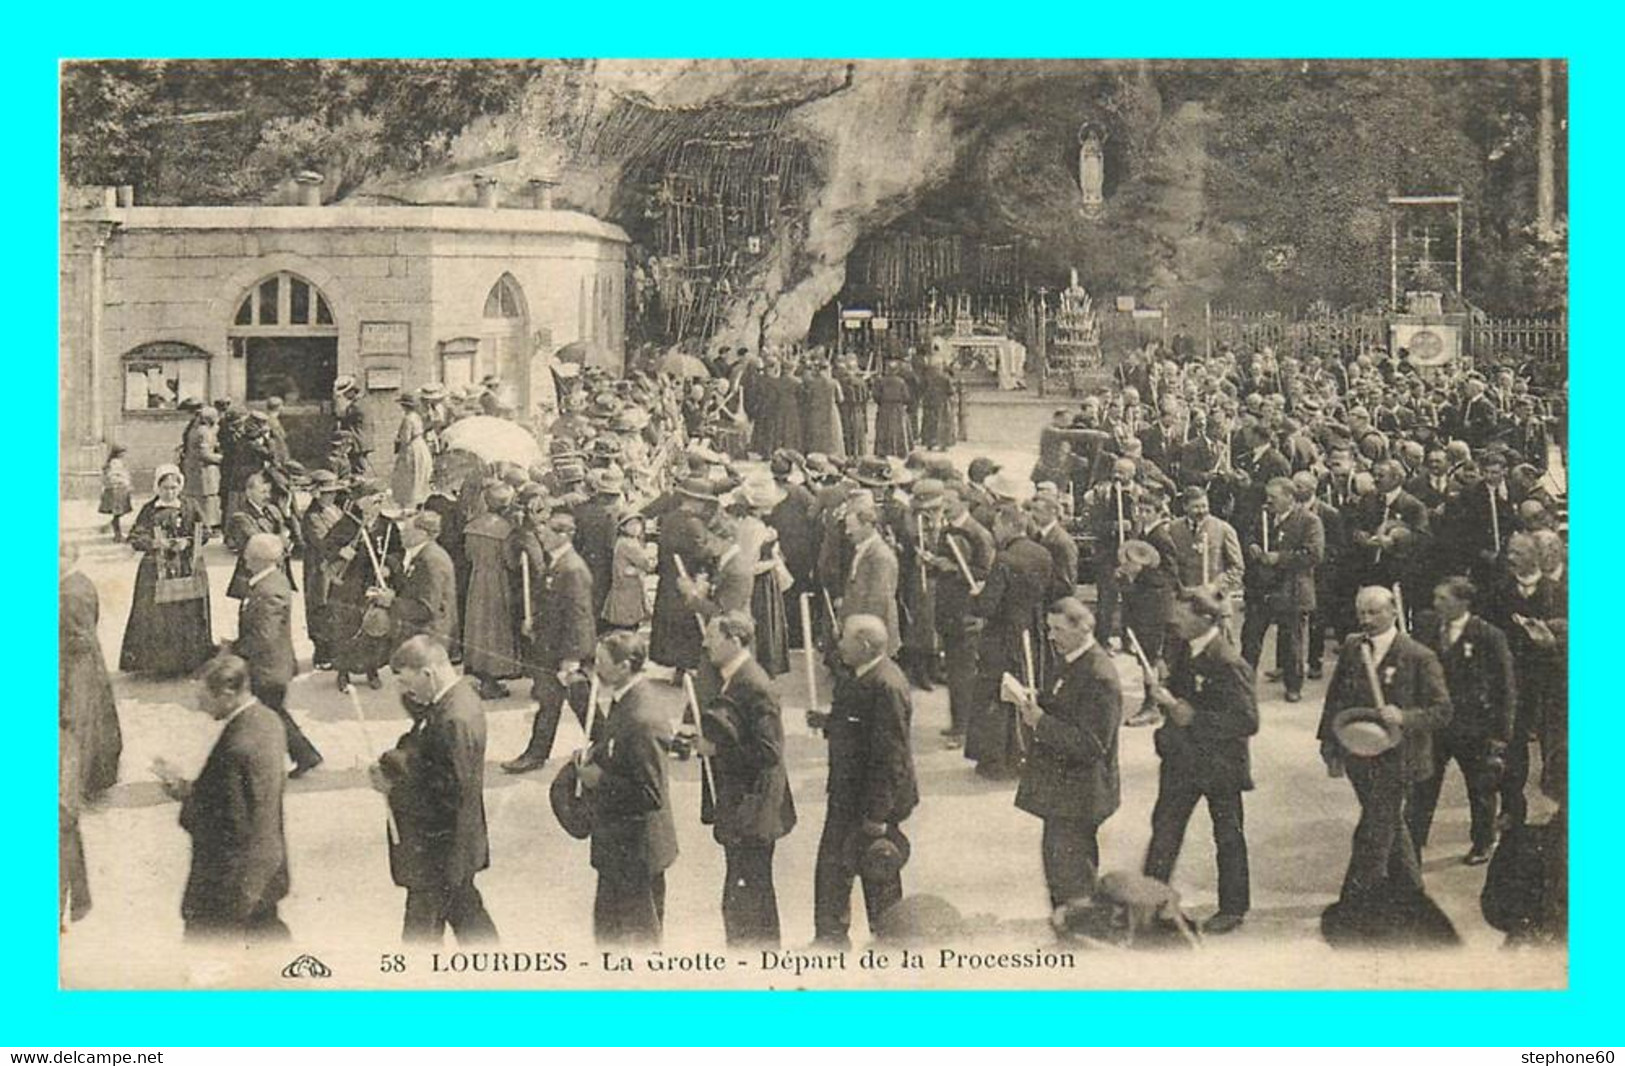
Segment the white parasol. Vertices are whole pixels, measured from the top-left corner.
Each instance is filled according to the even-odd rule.
[[[456,421],[443,432],[442,439],[448,450],[469,452],[488,463],[502,461],[516,464],[526,470],[544,458],[541,446],[531,433],[516,423],[492,416],[473,416]]]

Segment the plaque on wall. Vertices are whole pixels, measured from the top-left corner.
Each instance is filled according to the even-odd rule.
[[[366,370],[365,377],[366,390],[370,392],[379,391],[401,390],[404,385],[404,369],[400,367],[371,367]]]
[[[410,322],[361,322],[359,351],[362,356],[378,356],[383,355],[406,356],[410,354]]]

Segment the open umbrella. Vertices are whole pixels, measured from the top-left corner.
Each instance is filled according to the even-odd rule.
[[[518,424],[499,418],[487,416],[473,416],[453,422],[442,434],[442,439],[449,450],[471,453],[486,463],[507,462],[516,464],[525,469],[543,460],[544,454],[540,445],[534,436]]]
[[[662,358],[657,367],[660,374],[681,378],[706,378],[712,376],[708,367],[696,357],[680,352],[673,352]]]

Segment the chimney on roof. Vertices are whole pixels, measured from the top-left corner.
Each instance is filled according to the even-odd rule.
[[[488,175],[475,175],[474,182],[476,188],[478,207],[492,209],[499,207],[499,179]]]
[[[537,177],[530,180],[529,184],[535,208],[539,210],[554,210],[553,191],[559,183],[554,179],[542,177]]]
[[[122,185],[117,188],[117,205],[122,208],[129,208],[135,206],[134,195],[134,185]]]
[[[300,198],[299,202],[301,206],[313,207],[322,205],[322,189],[325,179],[321,173],[313,171],[303,171],[296,175],[295,180],[299,187]]]

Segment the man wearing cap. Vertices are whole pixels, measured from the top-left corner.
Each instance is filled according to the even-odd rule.
[[[1152,836],[1142,872],[1166,883],[1171,881],[1190,818],[1199,800],[1206,800],[1212,824],[1218,867],[1218,912],[1203,925],[1203,932],[1217,935],[1237,929],[1250,907],[1250,884],[1241,793],[1252,789],[1248,738],[1257,733],[1259,722],[1253,672],[1222,633],[1222,622],[1229,609],[1228,601],[1203,586],[1186,590],[1173,608],[1172,625],[1176,635],[1167,684],[1155,686],[1148,695],[1166,717],[1153,739],[1161,760],[1158,793],[1152,816]]]
[[[810,710],[809,723],[824,729],[829,743],[828,806],[815,866],[815,943],[842,948],[850,947],[851,895],[854,876],[861,879],[869,927],[873,935],[884,913],[904,897],[899,867],[882,871],[850,858],[881,840],[900,836],[900,826],[918,805],[919,797],[909,737],[912,709],[908,685],[900,669],[888,658],[889,631],[881,618],[854,613],[843,620],[837,651],[844,668],[835,672],[831,711],[826,716]]]
[[[858,614],[872,616],[881,620],[887,631],[886,654],[895,655],[902,646],[897,601],[899,571],[897,555],[881,534],[879,509],[871,492],[860,490],[852,493],[846,504],[844,531],[853,549],[837,616],[839,622]]]
[[[1304,676],[1304,647],[1308,617],[1315,609],[1315,569],[1325,560],[1325,533],[1319,518],[1295,504],[1291,479],[1277,476],[1266,485],[1266,504],[1253,524],[1247,541],[1246,614],[1242,630],[1242,654],[1256,671],[1266,633],[1272,625],[1277,629],[1278,657],[1283,669],[1287,702],[1301,701]]]
[[[593,584],[594,618],[600,618],[612,583],[614,547],[618,524],[624,510],[623,498],[626,482],[625,474],[617,465],[591,471],[586,480],[593,495],[571,509],[576,522],[575,547],[591,574]]]
[[[1452,709],[1442,667],[1433,652],[1397,629],[1397,609],[1391,590],[1371,585],[1359,591],[1355,607],[1363,635],[1344,644],[1329,683],[1318,733],[1322,758],[1333,777],[1347,775],[1360,802],[1361,812],[1340,897],[1345,902],[1372,891],[1392,879],[1419,893],[1423,888],[1419,858],[1402,812],[1413,784],[1434,773],[1431,734],[1449,723]],[[1348,723],[1365,716],[1389,733],[1385,748],[1359,755],[1348,747],[1353,736],[1342,733]]]
[[[713,836],[724,849],[726,867],[721,906],[727,944],[779,946],[780,919],[773,875],[775,842],[789,833],[796,823],[796,813],[784,761],[784,732],[779,702],[766,673],[751,655],[756,623],[745,612],[728,612],[709,619],[706,630],[706,653],[719,675],[719,697],[704,711],[699,752],[711,758],[716,790],[712,812]]]
[[[970,601],[970,613],[984,620],[979,649],[980,690],[976,709],[966,737],[965,757],[975,762],[978,775],[1005,780],[1018,774],[1024,741],[1013,713],[1000,697],[1001,678],[1006,673],[1024,681],[1028,679],[1027,662],[1032,661],[1032,681],[1036,684],[1046,597],[1052,584],[1052,563],[1048,552],[1029,538],[1029,518],[1016,504],[1005,503],[996,511],[992,533],[998,548],[984,586]]]
[[[1094,619],[1086,606],[1071,596],[1052,603],[1047,613],[1047,630],[1058,659],[1056,678],[1042,690],[1028,690],[1018,708],[1023,725],[1031,732],[1030,746],[1014,805],[1043,820],[1041,852],[1045,879],[1052,909],[1092,895],[1100,864],[1098,830],[1121,803],[1117,735],[1122,718],[1120,681],[1111,657],[1093,637]]]
[[[252,695],[282,718],[286,734],[287,750],[294,767],[290,777],[302,777],[323,760],[286,709],[286,691],[297,671],[291,626],[292,587],[285,573],[284,541],[273,533],[257,533],[246,541],[240,559],[246,573],[239,611],[238,634],[231,651],[248,663]]]
[[[529,619],[520,630],[527,639],[526,666],[533,679],[532,697],[539,702],[527,748],[516,758],[502,764],[507,773],[524,773],[542,766],[550,756],[565,701],[573,696],[569,687],[579,680],[583,665],[592,657],[596,636],[596,613],[592,574],[572,544],[576,531],[574,519],[568,512],[555,512],[538,528],[526,528],[519,536],[520,565],[531,568]],[[587,710],[577,697],[572,707],[584,728]]]

